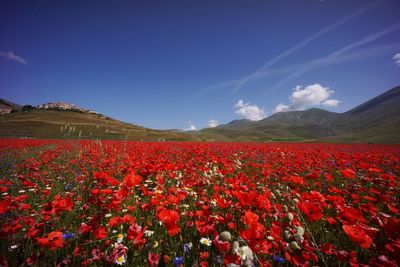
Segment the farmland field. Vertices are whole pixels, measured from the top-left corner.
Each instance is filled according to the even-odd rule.
[[[179,143],[157,142],[29,140],[1,139],[0,145],[0,266],[102,266],[106,265],[147,266],[358,266],[400,266],[400,146],[278,143],[259,144],[253,143]]]

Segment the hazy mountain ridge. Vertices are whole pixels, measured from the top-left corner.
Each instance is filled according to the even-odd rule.
[[[302,111],[291,111],[276,113],[260,121],[236,120],[224,125],[214,128],[203,129],[201,132],[209,136],[213,134],[216,136],[222,136],[231,141],[240,140],[249,135],[254,139],[259,141],[288,140],[303,140],[307,139],[327,141],[355,141],[400,143],[400,85],[374,98],[344,113],[336,113],[317,108],[313,108]]]
[[[257,142],[272,141],[318,141],[353,142],[400,143],[400,86],[398,86],[343,113],[336,113],[317,108],[300,111],[291,111],[276,113],[260,121],[253,121],[244,119],[234,120],[226,124],[211,128],[206,128],[199,131],[184,132],[176,129],[166,130],[155,130],[119,121],[83,108],[76,108],[74,104],[58,103],[49,103],[30,108],[26,108],[14,103],[1,99],[0,108],[13,109],[13,112],[0,115],[0,136],[25,136],[43,138],[93,138],[116,139],[145,140],[158,141],[162,140],[199,141],[253,141]]]

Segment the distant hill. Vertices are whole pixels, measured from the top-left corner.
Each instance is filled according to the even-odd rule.
[[[400,85],[344,113],[345,117],[339,126],[344,130],[347,135],[356,138],[379,142],[384,141],[400,143]]]
[[[276,113],[260,121],[240,120],[234,120],[227,124],[195,131],[184,132],[176,129],[166,130],[155,130],[113,119],[96,112],[65,103],[47,103],[37,107],[23,106],[4,100],[0,98],[0,111],[5,111],[0,116],[0,137],[18,137],[23,136],[41,138],[89,138],[141,140],[212,141],[252,141],[256,142],[287,141],[358,142],[385,143],[400,143],[400,85],[344,113],[336,113],[317,108],[301,111],[292,111]]]
[[[246,119],[242,119],[238,120],[234,120],[225,125],[220,125],[216,127],[218,128],[240,128],[247,125],[247,124],[252,121],[251,120]]]
[[[39,108],[32,107],[24,110],[20,109],[15,112],[0,115],[0,137],[24,137],[47,138],[72,138],[93,139],[97,138],[106,139],[117,139],[140,140],[154,141],[171,140],[179,141],[192,140],[193,136],[185,133],[168,131],[155,130],[116,120],[93,111],[82,109],[70,104],[61,103],[63,108],[46,104]]]
[[[22,106],[6,100],[4,99],[0,99],[0,114],[4,114],[12,112],[14,110],[21,110],[22,108]]]
[[[307,141],[320,141],[355,142],[400,143],[400,85],[344,113],[337,113],[315,108],[303,111],[292,111],[276,113],[260,121],[240,120],[236,120],[224,125],[218,127],[203,129],[198,134],[202,140],[206,140],[210,138],[214,140],[235,141]]]

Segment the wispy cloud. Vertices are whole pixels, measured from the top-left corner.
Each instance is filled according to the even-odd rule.
[[[292,80],[299,77],[309,71],[318,67],[331,64],[336,63],[341,60],[345,56],[347,52],[361,46],[369,43],[385,36],[391,33],[400,29],[400,23],[396,23],[389,26],[378,32],[373,33],[361,39],[333,52],[327,56],[311,61],[295,72],[287,76],[276,84],[269,92],[275,91],[276,90],[283,85]]]
[[[277,62],[289,56],[295,52],[301,49],[316,39],[325,34],[339,27],[353,19],[354,19],[373,8],[382,2],[382,0],[377,0],[365,6],[342,18],[334,23],[322,29],[310,36],[304,39],[290,48],[268,61],[260,68],[251,74],[241,79],[237,82],[235,87],[232,92],[236,92],[238,90],[244,85],[249,82],[263,75],[259,75],[267,69]]]
[[[394,55],[393,58],[395,62],[399,67],[400,65],[400,53],[398,53]]]
[[[15,53],[11,51],[6,52],[4,51],[0,51],[0,56],[7,59],[12,60],[21,64],[26,65],[27,63],[27,61],[23,58]]]

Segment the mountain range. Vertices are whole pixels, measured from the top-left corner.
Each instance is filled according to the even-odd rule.
[[[344,113],[337,113],[315,108],[302,111],[292,111],[276,113],[262,120],[257,121],[243,120],[236,120],[224,125],[214,128],[202,129],[201,134],[211,137],[225,138],[231,141],[298,141],[311,140],[357,142],[400,143],[400,85]]]
[[[256,121],[244,120],[235,120],[223,125],[212,128],[206,128],[199,131],[183,132],[175,130],[155,130],[113,119],[93,111],[80,108],[70,104],[58,103],[68,107],[72,105],[72,109],[58,108],[57,103],[44,104],[37,107],[23,106],[4,100],[0,98],[0,111],[7,114],[0,115],[0,136],[7,137],[18,137],[23,136],[41,138],[91,138],[145,140],[158,141],[162,140],[177,141],[252,141],[256,142],[279,141],[304,141],[346,142],[391,143],[400,143],[400,85],[344,113],[336,113],[317,108],[300,111],[289,111],[276,113],[262,120]]]

